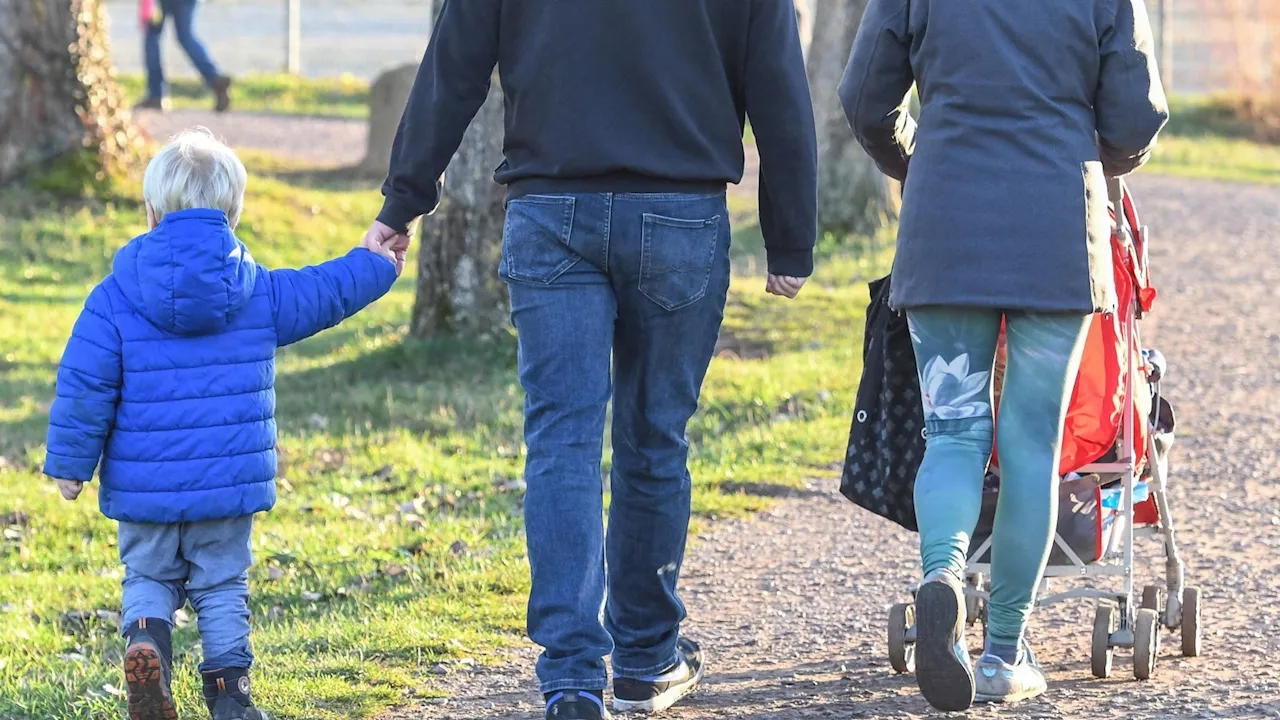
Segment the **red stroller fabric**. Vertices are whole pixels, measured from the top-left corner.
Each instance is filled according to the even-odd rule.
[[[1130,232],[1116,231],[1112,236],[1114,275],[1119,313],[1095,313],[1089,328],[1080,369],[1069,406],[1064,432],[1059,473],[1065,475],[1104,458],[1118,448],[1123,432],[1122,417],[1126,404],[1134,416],[1133,458],[1136,466],[1141,467],[1146,456],[1150,399],[1141,348],[1136,326],[1138,317],[1150,309],[1156,295],[1147,274],[1145,241],[1130,195],[1125,191],[1122,203],[1123,223]],[[1001,377],[1005,356],[1005,336],[1002,328],[997,351],[997,383]],[[1127,398],[1129,364],[1126,359],[1126,352],[1132,356],[1132,367],[1138,376],[1134,378],[1134,399]],[[992,466],[998,468],[998,453],[993,451]],[[999,398],[997,386],[996,403],[997,414]]]

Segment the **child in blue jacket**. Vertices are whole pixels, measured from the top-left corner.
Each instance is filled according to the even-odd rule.
[[[269,510],[275,502],[276,444],[274,366],[275,350],[337,325],[389,291],[403,267],[403,255],[375,241],[320,265],[299,270],[268,270],[258,265],[234,233],[242,208],[247,171],[233,152],[205,131],[188,131],[160,151],[147,168],[143,186],[150,231],[126,244],[114,258],[113,271],[90,293],[62,357],[50,416],[45,473],[56,480],[65,498],[74,501],[100,464],[100,508],[119,524],[119,555],[125,567],[122,619],[127,646],[124,660],[130,720],[176,720],[170,688],[171,626],[174,613],[189,600],[197,614],[205,660],[200,666],[206,703],[214,720],[265,720],[250,698],[249,669],[252,663],[247,586],[253,513]]]

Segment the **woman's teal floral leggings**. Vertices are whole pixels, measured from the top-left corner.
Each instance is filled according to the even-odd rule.
[[[989,642],[1017,646],[1025,630],[1056,527],[1058,468],[1065,414],[1079,365],[1088,319],[1087,315],[1014,313],[965,308],[925,308],[908,311],[908,320],[920,374],[927,438],[925,454],[917,478],[914,492],[924,572],[948,568],[962,578],[970,540],[980,515],[983,482],[993,448],[993,432],[997,432],[1002,482],[992,538],[991,601],[989,607]],[[997,430],[992,411],[992,371],[1002,318],[1007,318],[1007,358]]]

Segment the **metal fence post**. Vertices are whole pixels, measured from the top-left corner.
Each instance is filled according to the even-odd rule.
[[[1174,48],[1173,25],[1173,0],[1159,0],[1158,8],[1159,36],[1159,61],[1161,81],[1167,94],[1172,92],[1173,82]]]
[[[299,74],[301,70],[301,0],[286,0],[287,13],[286,55],[286,72],[290,74]]]

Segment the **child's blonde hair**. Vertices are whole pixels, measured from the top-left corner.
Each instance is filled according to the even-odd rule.
[[[170,212],[194,208],[216,209],[225,213],[232,228],[238,224],[242,211],[247,175],[246,169],[233,150],[217,140],[206,128],[195,128],[180,133],[151,160],[144,175],[143,186],[144,199],[151,207],[157,222]]]

